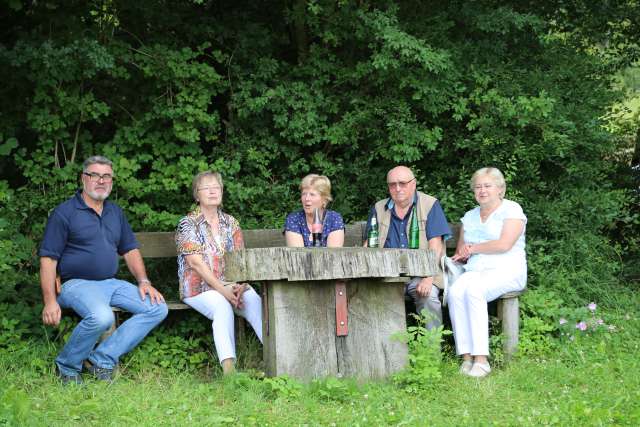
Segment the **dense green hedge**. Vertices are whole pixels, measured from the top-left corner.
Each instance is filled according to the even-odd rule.
[[[633,251],[637,230],[633,194],[615,179],[630,141],[604,127],[608,109],[624,95],[612,84],[616,71],[636,59],[638,33],[631,24],[638,15],[638,2],[609,2],[605,10],[587,2],[454,1],[437,3],[417,1],[178,1],[33,2],[4,0],[0,49],[0,168],[0,302],[38,303],[36,250],[48,212],[77,188],[81,160],[99,152],[114,159],[117,178],[112,197],[125,209],[136,230],[171,230],[191,205],[189,184],[194,173],[211,167],[225,175],[225,208],[247,228],[282,226],[285,214],[299,205],[297,182],[310,171],[329,175],[334,186],[334,207],[350,221],[364,219],[369,205],[385,194],[385,172],[398,162],[415,168],[420,188],[439,197],[450,220],[456,220],[474,204],[467,180],[474,169],[491,164],[502,169],[508,180],[508,197],[521,202],[529,218],[530,285],[555,287],[572,299],[605,298],[605,288],[618,280],[620,247]],[[619,229],[630,231],[621,239],[610,241]]]

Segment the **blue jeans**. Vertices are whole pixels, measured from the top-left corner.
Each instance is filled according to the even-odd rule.
[[[95,366],[103,368],[113,369],[118,363],[120,356],[130,351],[156,326],[167,316],[168,310],[166,304],[152,304],[148,295],[142,301],[137,287],[126,281],[115,279],[96,281],[77,279],[71,279],[63,284],[58,300],[60,307],[73,309],[82,319],[73,331],[68,341],[55,361],[61,373],[65,375],[77,375],[81,370],[83,361],[87,359]],[[94,349],[95,344],[103,333],[109,329],[115,320],[111,306],[118,307],[134,314],[112,333],[112,335],[102,342]]]

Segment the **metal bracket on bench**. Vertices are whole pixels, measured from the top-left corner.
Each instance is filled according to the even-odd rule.
[[[336,320],[336,336],[344,336],[348,335],[348,311],[347,300],[346,281],[340,280],[336,282],[335,288]]]

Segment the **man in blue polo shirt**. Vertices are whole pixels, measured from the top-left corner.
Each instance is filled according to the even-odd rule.
[[[116,205],[106,200],[112,190],[113,170],[111,161],[103,156],[92,156],[84,162],[81,178],[83,189],[78,191],[75,196],[56,207],[48,219],[39,253],[40,259],[40,279],[44,303],[42,318],[45,325],[58,325],[61,317],[61,307],[73,309],[82,319],[72,333],[68,341],[55,361],[58,373],[64,384],[82,382],[80,372],[85,360],[90,363],[89,371],[100,380],[110,380],[121,356],[131,350],[156,326],[166,317],[168,311],[162,295],[153,287],[148,279],[136,239],[121,209]],[[99,338],[115,322],[111,306],[120,308],[134,314],[94,349]],[[137,287],[128,282],[114,278],[118,269],[118,254],[123,257],[129,269],[138,282]],[[56,275],[61,278],[61,289],[56,289]]]
[[[438,200],[430,196],[416,190],[417,183],[413,172],[405,166],[397,166],[389,171],[387,175],[387,184],[390,197],[379,201],[371,208],[364,236],[368,236],[372,217],[376,217],[379,230],[379,246],[386,248],[408,248],[409,226],[413,209],[415,205],[420,229],[419,246],[422,250],[428,248],[435,251],[438,259],[444,254],[444,242],[451,234],[446,217]],[[405,286],[405,294],[413,300],[419,314],[425,308],[431,316],[426,325],[427,330],[442,324],[442,311],[439,299],[438,280],[434,281],[434,277],[415,277]]]

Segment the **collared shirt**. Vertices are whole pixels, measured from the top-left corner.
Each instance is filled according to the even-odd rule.
[[[313,244],[311,231],[309,229],[304,211],[305,210],[299,210],[288,215],[286,219],[284,231],[289,231],[300,234],[302,235],[305,248],[306,247],[311,247]],[[323,222],[321,242],[321,246],[326,247],[327,245],[327,240],[330,233],[337,230],[342,230],[345,228],[342,216],[338,213],[332,210],[327,210],[324,216]]]
[[[57,271],[63,282],[70,279],[103,280],[115,277],[118,269],[118,256],[140,247],[121,208],[108,200],[104,200],[103,209],[101,215],[87,205],[82,197],[82,193],[80,189],[74,197],[57,206],[49,217],[39,251],[39,257],[47,257],[57,260]]]
[[[417,202],[417,193],[411,207],[403,219],[399,218],[394,209],[395,205],[394,201],[390,198],[384,209],[391,210],[391,219],[384,247],[387,248],[409,248],[408,236],[406,232],[408,223],[411,217],[410,212]],[[451,237],[451,231],[444,212],[438,200],[436,201],[427,215],[426,230],[426,234],[427,240],[437,237],[441,237],[445,240]],[[371,218],[376,215],[375,205],[370,211],[364,236],[365,241],[370,229]]]
[[[224,272],[224,253],[243,248],[244,244],[242,233],[238,221],[230,215],[218,210],[219,226],[219,234],[215,236],[199,207],[180,220],[175,237],[178,256],[178,273],[181,299],[192,297],[214,288],[204,281],[196,271],[190,268],[186,261],[186,255],[200,254],[213,273],[215,277],[221,281],[225,281]]]

